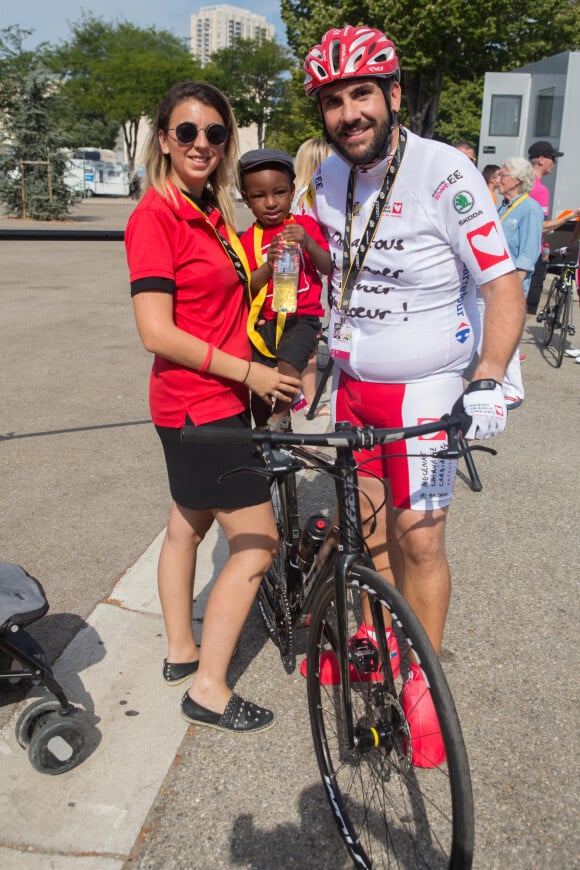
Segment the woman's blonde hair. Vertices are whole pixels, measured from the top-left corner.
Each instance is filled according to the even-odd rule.
[[[321,138],[311,138],[304,141],[297,151],[295,161],[295,187],[297,192],[308,186],[315,171],[322,162],[333,153],[332,149],[328,143]]]
[[[504,161],[504,165],[510,176],[520,182],[520,189],[521,193],[528,193],[533,187],[535,179],[535,174],[531,163],[523,157],[515,156]]]
[[[152,187],[164,198],[174,198],[173,191],[168,182],[171,169],[171,161],[169,156],[162,152],[159,140],[159,133],[167,134],[172,113],[179,104],[189,100],[193,100],[213,108],[219,113],[228,132],[223,158],[207,180],[202,199],[204,204],[217,207],[229,225],[235,228],[235,210],[231,192],[231,184],[236,175],[239,148],[236,122],[230,105],[224,94],[214,86],[204,82],[188,81],[175,84],[160,104],[154,124],[147,143],[144,162],[147,186]]]

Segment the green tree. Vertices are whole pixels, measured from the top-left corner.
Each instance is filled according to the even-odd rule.
[[[578,46],[580,25],[576,0],[495,0],[452,0],[418,3],[413,0],[392,0],[386,5],[383,0],[345,0],[331,7],[322,0],[281,0],[282,17],[286,25],[288,41],[298,58],[303,58],[308,48],[319,41],[327,28],[362,23],[379,28],[388,34],[396,44],[401,63],[403,88],[410,129],[426,137],[433,137],[440,98],[446,80],[457,83],[474,82],[486,72],[511,69]]]
[[[474,81],[465,81],[458,83],[449,80],[444,85],[439,103],[434,135],[439,140],[450,143],[457,141],[468,141],[476,147],[479,139],[480,129],[481,108],[483,96],[483,78],[479,78]]]
[[[31,33],[18,28],[8,28],[0,32],[0,106],[3,112],[2,136],[3,146],[0,158],[0,197],[8,214],[42,220],[61,219],[66,215],[73,198],[63,181],[66,159],[61,149],[61,134],[54,122],[54,109],[60,99],[42,59],[42,53],[25,52],[22,47],[23,39]]]
[[[101,141],[89,143],[87,134],[99,118],[104,130],[122,128],[131,172],[135,164],[138,126],[142,117],[153,118],[160,101],[175,82],[199,77],[199,67],[191,56],[186,43],[168,32],[152,29],[140,29],[127,22],[111,23],[91,16],[72,26],[73,38],[50,51],[50,65],[62,78],[62,90],[69,104],[79,112],[87,126],[76,133],[82,132],[86,144],[104,145]]]
[[[267,147],[280,149],[294,155],[304,140],[313,137],[319,137],[323,135],[322,122],[315,101],[305,99],[303,84],[304,75],[301,69],[294,69],[286,97],[277,104],[271,116],[266,135],[265,143]]]
[[[270,122],[279,107],[288,103],[290,89],[288,75],[294,64],[289,50],[272,40],[264,39],[252,40],[239,38],[235,40],[231,47],[222,49],[212,54],[210,62],[202,72],[203,78],[221,88],[230,100],[238,125],[244,128],[256,123],[259,148],[263,147]]]
[[[26,38],[31,35],[32,31],[23,29],[16,26],[0,29],[0,111],[7,114],[18,104],[19,96],[19,84],[23,78],[29,71],[35,61],[33,52],[23,50],[23,43]]]

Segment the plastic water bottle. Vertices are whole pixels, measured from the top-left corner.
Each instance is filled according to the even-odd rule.
[[[277,312],[294,313],[297,309],[297,293],[300,268],[300,245],[295,242],[286,242],[281,254],[276,261],[274,267],[272,309]]]

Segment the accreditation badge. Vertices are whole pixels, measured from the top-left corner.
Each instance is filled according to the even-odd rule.
[[[346,317],[332,310],[329,328],[330,342],[330,353],[331,357],[339,359],[349,359],[351,351],[352,328],[346,321]]]

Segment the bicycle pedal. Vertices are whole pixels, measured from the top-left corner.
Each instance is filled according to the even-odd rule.
[[[536,321],[540,323],[544,321],[545,317],[543,312],[536,315]]]
[[[574,336],[576,333],[575,327],[571,325],[569,325],[568,328],[568,333],[570,336]]]
[[[368,638],[355,638],[349,642],[350,658],[353,665],[359,674],[366,674],[377,673],[379,669],[379,656],[376,648]]]

